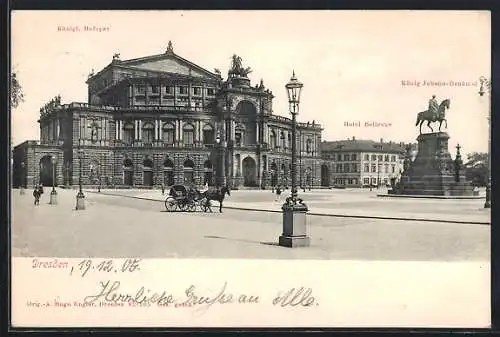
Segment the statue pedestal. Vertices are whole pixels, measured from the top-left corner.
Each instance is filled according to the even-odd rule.
[[[399,186],[389,192],[389,194],[408,195],[451,196],[471,196],[478,194],[473,191],[473,187],[465,178],[465,173],[463,168],[456,168],[456,163],[452,158],[448,150],[448,145],[449,135],[445,132],[438,132],[436,133],[422,134],[418,136],[418,153],[415,159],[410,165],[407,171],[403,172]]]

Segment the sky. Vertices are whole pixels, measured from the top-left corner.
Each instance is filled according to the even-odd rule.
[[[488,146],[488,95],[479,97],[479,76],[489,78],[491,69],[491,25],[489,12],[447,11],[109,11],[13,11],[12,16],[11,62],[24,91],[25,101],[12,111],[12,136],[14,145],[29,139],[39,139],[39,108],[57,94],[62,95],[62,103],[87,102],[87,88],[85,81],[92,69],[99,71],[111,62],[114,53],[119,53],[123,60],[164,53],[171,39],[176,54],[208,70],[220,69],[225,79],[233,53],[242,56],[244,67],[249,66],[254,70],[249,75],[253,86],[263,79],[264,83],[275,95],[273,106],[275,115],[289,116],[285,85],[289,80],[293,70],[304,85],[300,106],[299,121],[315,121],[323,125],[323,140],[337,140],[350,138],[415,142],[419,131],[415,125],[417,113],[426,109],[431,96],[436,95],[439,102],[447,98],[452,101],[447,113],[450,153],[458,143],[462,146],[462,154],[477,151],[487,152]],[[377,127],[364,125],[372,121],[387,125]],[[345,122],[359,122],[361,127],[346,126]],[[100,28],[93,31],[85,31],[85,26]],[[63,31],[59,27],[72,28]],[[447,85],[436,85],[438,81]]]

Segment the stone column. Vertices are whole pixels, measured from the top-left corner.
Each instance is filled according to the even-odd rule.
[[[56,120],[56,126],[57,124],[56,131],[57,129],[56,134],[56,139],[59,140],[60,136],[60,120],[58,117]]]
[[[183,140],[183,122],[182,120],[178,120],[179,128],[179,141],[182,142]]]
[[[142,140],[142,120],[139,120],[138,123],[138,130],[139,140]]]
[[[134,120],[134,140],[137,140],[138,138],[138,121],[136,120]]]
[[[159,135],[158,139],[161,140],[162,140],[162,136],[163,124],[162,120],[158,120],[159,127],[158,130],[159,128],[158,133],[159,131],[158,137]]]
[[[233,143],[235,140],[235,122],[234,118],[231,118],[231,139],[230,139]]]
[[[123,140],[123,121],[121,120],[117,121],[119,122],[119,139],[122,140]]]
[[[118,140],[119,138],[119,121],[117,120],[115,120],[115,140]]]
[[[154,139],[155,141],[158,140],[158,120],[155,120],[155,128]]]

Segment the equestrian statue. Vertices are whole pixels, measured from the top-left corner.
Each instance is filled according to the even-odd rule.
[[[450,99],[444,99],[439,105],[438,103],[434,94],[429,102],[428,110],[422,111],[417,114],[416,126],[419,126],[419,131],[422,135],[422,124],[427,120],[427,125],[433,133],[433,128],[430,126],[431,122],[439,122],[439,131],[441,131],[441,127],[444,120],[446,129],[447,127],[447,121],[445,118],[445,113],[446,109],[449,109],[450,105]]]

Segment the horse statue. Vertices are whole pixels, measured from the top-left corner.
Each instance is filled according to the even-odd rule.
[[[435,110],[429,109],[418,113],[417,116],[416,126],[419,126],[419,131],[421,135],[423,130],[421,130],[423,122],[427,120],[427,125],[433,133],[433,128],[430,126],[431,122],[439,122],[439,131],[441,131],[441,127],[444,120],[447,129],[447,121],[445,118],[445,113],[446,109],[449,109],[450,105],[450,99],[444,99]]]
[[[211,200],[218,201],[220,205],[219,208],[219,212],[222,213],[223,200],[224,200],[226,193],[229,197],[230,195],[230,189],[226,186],[222,186],[224,187],[211,187],[206,191],[202,193],[203,195],[207,200],[207,204],[211,204],[210,203]]]

